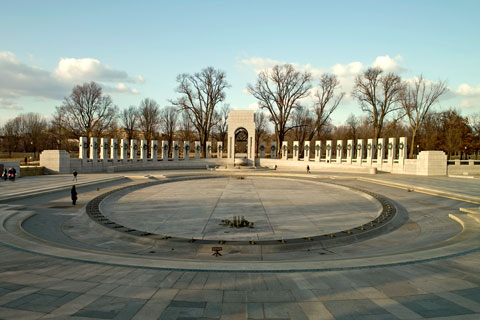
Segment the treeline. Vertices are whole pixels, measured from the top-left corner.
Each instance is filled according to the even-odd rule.
[[[260,109],[255,115],[257,148],[261,140],[276,140],[279,146],[284,141],[299,141],[302,149],[304,141],[335,139],[351,139],[407,136],[409,140],[409,157],[413,156],[422,150],[443,150],[450,156],[471,154],[478,156],[480,148],[480,115],[464,117],[455,109],[433,112],[432,107],[447,90],[444,82],[430,82],[420,77],[407,81],[392,73],[385,73],[380,69],[370,68],[356,77],[352,93],[364,114],[359,117],[351,115],[342,126],[334,126],[331,122],[331,115],[335,112],[341,112],[341,102],[345,95],[336,76],[325,72],[319,79],[313,79],[311,73],[299,71],[289,64],[276,66],[259,74],[255,83],[246,85],[248,92],[257,99]],[[173,140],[186,141],[200,140],[205,153],[206,141],[213,140],[226,142],[229,107],[225,102],[226,97],[225,90],[230,87],[224,72],[209,67],[195,74],[180,74],[177,78],[176,98],[162,108],[155,100],[147,98],[141,101],[138,106],[130,106],[121,110],[114,104],[110,96],[103,94],[101,87],[94,82],[77,85],[56,110],[49,121],[35,113],[27,113],[10,120],[1,128],[1,152],[39,152],[46,149],[78,150],[78,137],[94,137],[167,140],[171,146]]]

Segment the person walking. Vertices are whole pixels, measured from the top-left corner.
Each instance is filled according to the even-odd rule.
[[[308,174],[312,173],[310,171],[310,168],[308,164],[307,167],[307,174]]]
[[[72,181],[78,182],[77,181],[77,177],[78,173],[75,168],[73,171],[73,177]]]
[[[76,205],[76,202],[78,198],[77,195],[77,193],[75,185],[73,185],[71,190],[71,194],[72,204],[75,205]]]

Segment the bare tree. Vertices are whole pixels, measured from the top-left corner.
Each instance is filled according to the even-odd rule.
[[[265,113],[260,111],[256,111],[254,114],[255,130],[255,135],[256,141],[255,140],[256,149],[257,154],[258,152],[259,144],[263,137],[266,135],[267,131],[267,117]]]
[[[25,152],[29,143],[32,149],[33,147],[34,159],[36,156],[36,152],[42,150],[46,139],[47,123],[46,119],[37,113],[28,113],[20,116],[22,120],[23,125],[23,129],[24,139],[26,146],[24,148]]]
[[[354,140],[355,144],[357,139],[360,125],[360,122],[354,114],[350,114],[345,123],[345,127],[346,127],[348,131],[348,135]]]
[[[230,110],[230,106],[228,104],[224,104],[221,108],[219,112],[215,111],[214,114],[214,128],[216,132],[216,136],[217,140],[222,142],[225,146],[228,132],[228,118]]]
[[[375,142],[381,136],[384,121],[386,116],[390,113],[398,110],[402,107],[398,103],[400,100],[400,94],[403,88],[400,77],[392,73],[382,75],[383,71],[378,68],[370,68],[355,78],[355,84],[351,95],[359,101],[362,111],[368,112],[373,124]]]
[[[4,139],[3,144],[6,148],[9,153],[9,157],[11,157],[13,151],[16,151],[18,145],[21,138],[21,117],[16,117],[6,122],[3,128]]]
[[[310,136],[313,137],[312,132],[316,132],[314,120],[311,116],[311,112],[305,107],[301,106],[295,110],[292,114],[292,120],[291,122],[293,137],[295,141],[299,141],[299,147],[298,154],[303,156],[304,142],[311,140]]]
[[[206,143],[209,139],[213,123],[214,112],[217,105],[225,100],[226,95],[224,90],[230,86],[226,81],[226,74],[222,71],[216,70],[212,67],[207,67],[200,72],[192,75],[188,74],[182,74],[177,77],[178,86],[176,90],[181,96],[175,100],[170,101],[175,107],[187,113],[198,133],[200,141],[203,147],[202,152],[205,154]]]
[[[414,79],[412,83],[405,83],[405,89],[401,94],[401,104],[405,113],[407,116],[409,121],[411,133],[410,158],[413,158],[416,135],[422,125],[428,112],[433,104],[437,102],[441,95],[442,95],[448,90],[444,82],[440,82],[428,84],[426,80],[421,75]]]
[[[162,131],[164,135],[168,141],[169,149],[169,153],[171,150],[177,128],[178,114],[177,108],[169,106],[171,107],[166,107],[161,110],[160,115],[161,123],[160,121]]]
[[[106,96],[102,95],[102,88],[94,82],[90,82],[75,86],[70,96],[65,98],[62,106],[56,108],[56,113],[64,115],[61,118],[63,122],[62,126],[70,131],[75,137],[86,136],[89,138],[93,135],[100,136],[106,130],[110,128],[115,123],[118,111],[118,107],[114,106],[110,96]]]
[[[259,73],[256,83],[254,85],[248,84],[247,89],[258,101],[260,108],[268,110],[271,116],[271,120],[273,123],[278,147],[284,141],[286,133],[291,129],[288,122],[292,111],[296,109],[300,106],[300,100],[308,96],[310,87],[311,73],[306,71],[302,73],[294,69],[292,65],[287,64],[282,66],[277,65],[270,71],[266,70]]]
[[[151,140],[157,136],[160,123],[160,108],[157,102],[153,99],[145,98],[140,104],[138,109],[139,125],[140,130],[143,132],[144,139]]]
[[[123,110],[120,116],[121,122],[122,127],[126,134],[128,140],[134,139],[136,136],[135,132],[138,126],[139,119],[139,115],[137,107],[133,106],[129,106],[129,107]]]
[[[308,141],[312,140],[315,135],[320,133],[322,129],[329,121],[331,115],[336,109],[345,95],[344,91],[336,95],[336,91],[340,88],[340,83],[336,76],[326,73],[321,76],[318,88],[315,93],[316,101],[314,106],[315,120],[312,130],[307,137]]]
[[[178,134],[179,134],[179,138],[183,141],[193,141],[195,138],[194,128],[192,123],[187,113],[185,112],[181,112],[181,116],[180,118]]]

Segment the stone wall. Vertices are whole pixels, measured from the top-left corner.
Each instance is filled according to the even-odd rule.
[[[8,169],[13,167],[16,171],[16,177],[21,177],[20,166],[20,162],[16,161],[0,161],[0,164],[3,165],[3,169],[1,171],[1,175],[3,175],[4,168],[5,169],[9,170]]]

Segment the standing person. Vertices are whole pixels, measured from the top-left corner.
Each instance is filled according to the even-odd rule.
[[[71,194],[72,204],[75,205],[76,205],[76,202],[78,198],[77,195],[77,193],[75,185],[73,185],[71,190]]]
[[[72,181],[78,182],[77,181],[77,176],[78,174],[75,168],[73,171],[73,177]]]
[[[8,172],[6,168],[5,167],[2,178],[5,180],[9,179],[8,178]]]
[[[307,167],[307,174],[308,174],[312,173],[310,171],[310,168],[308,164]]]

